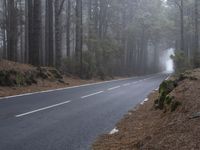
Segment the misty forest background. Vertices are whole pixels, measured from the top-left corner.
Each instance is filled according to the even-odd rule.
[[[176,70],[179,71],[189,68],[200,67],[199,32],[199,0],[103,0],[0,0],[0,53],[1,59],[7,59],[13,61],[31,64],[37,66],[50,66],[55,67],[64,73],[78,75],[83,78],[91,78],[99,75],[102,79],[106,76],[144,74],[154,73],[165,70],[162,64],[162,56],[166,54],[166,49],[175,48],[175,56],[171,57],[174,59]]]

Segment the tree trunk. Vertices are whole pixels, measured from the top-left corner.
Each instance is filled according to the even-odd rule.
[[[3,3],[3,22],[4,20],[3,25],[3,58],[6,59],[7,59],[7,49],[6,34],[6,24],[7,16],[6,12],[7,8],[6,4],[6,0],[4,0]]]
[[[67,0],[66,5],[67,3],[66,9],[67,7],[67,13],[66,11],[67,16],[66,21],[67,19],[66,28],[66,43],[67,57],[70,57],[70,35],[71,21],[71,0]]]
[[[46,8],[45,25],[45,45],[46,59],[45,57],[46,61],[46,65],[51,66],[55,65],[54,64],[54,42],[53,38],[54,40],[53,31],[53,0],[46,0]]]
[[[83,37],[82,31],[83,33],[82,24],[82,0],[76,0],[76,41],[75,52],[77,60],[80,62],[80,77],[82,73],[82,35]]]
[[[20,7],[20,17],[19,21],[20,27],[20,55],[19,59],[23,64],[24,60],[24,37],[23,39],[24,36],[23,23],[22,24],[23,19],[23,15],[22,4],[22,0],[19,1]]]
[[[199,8],[198,10],[199,4],[199,0],[195,0],[195,42],[194,55],[194,59],[193,57],[194,61],[194,65],[195,69],[197,66],[198,68],[200,64],[200,60],[197,60],[200,58],[199,54],[200,56],[199,52],[200,54],[199,49],[199,20],[198,22],[199,16],[199,12],[198,14]]]
[[[61,65],[62,51],[61,52],[62,44],[61,29],[61,20],[60,15],[62,11],[64,0],[62,0],[61,4],[60,1],[60,0],[56,0],[55,3],[55,45],[56,61],[56,66],[58,69]]]
[[[29,40],[29,62],[34,65],[38,66],[40,64],[40,60],[39,53],[42,49],[41,47],[42,37],[42,28],[41,11],[41,0],[34,0],[33,6],[33,10],[32,19],[33,17],[32,21],[30,17],[29,27],[31,32],[32,29],[32,34],[30,31]],[[30,9],[29,11],[31,11]]]
[[[183,13],[184,7],[183,0],[181,0],[180,12],[181,18],[181,52],[182,50],[185,54],[186,52],[185,53],[184,39],[184,11]]]
[[[8,0],[8,5],[7,9],[8,13],[7,22],[7,51],[8,59],[14,61],[18,60],[17,59],[17,28],[16,23],[17,25],[17,20],[15,4],[14,0]]]

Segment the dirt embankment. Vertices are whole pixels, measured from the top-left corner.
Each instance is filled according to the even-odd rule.
[[[200,150],[200,69],[195,69],[197,70],[188,71],[181,75],[164,82],[160,87],[159,91],[155,91],[149,96],[149,100],[142,105],[141,105],[136,109],[129,112],[116,126],[119,131],[111,135],[107,134],[101,136],[97,140],[93,145],[92,149],[97,150],[164,150]]]
[[[102,81],[102,80],[95,78],[96,79],[86,80],[80,79],[79,77],[73,76],[68,75],[68,76],[63,75],[58,71],[54,68],[48,67],[35,67],[31,65],[23,64],[5,60],[0,60],[0,97],[8,96],[26,93],[32,92],[36,92],[40,91],[53,89],[73,86]]]

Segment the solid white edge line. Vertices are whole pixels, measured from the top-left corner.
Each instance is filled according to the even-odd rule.
[[[41,111],[49,109],[55,107],[66,104],[72,102],[71,101],[67,101],[60,103],[49,106],[38,109],[24,113],[14,116],[18,118],[19,117],[25,116],[31,114]]]
[[[169,76],[164,80],[169,80],[170,76],[169,74]]]
[[[51,92],[64,90],[77,88],[79,87],[83,87],[92,85],[96,85],[106,83],[118,81],[122,81],[130,79],[138,78],[140,76],[134,76],[136,77],[125,78],[121,79],[113,80],[106,81],[93,83],[80,85],[76,86],[74,86],[62,88],[53,89],[49,90],[34,92],[30,93],[26,93],[17,95],[10,96],[0,97],[0,100],[4,99],[8,99],[16,97],[21,97],[31,95],[43,93],[46,93]],[[157,75],[165,72],[159,72],[161,73],[151,74],[152,75]],[[149,74],[148,76],[150,76]],[[136,81],[135,83],[137,83]]]
[[[129,86],[131,84],[129,83],[125,84],[122,85],[124,86]]]
[[[106,83],[118,81],[123,81],[125,80],[137,78],[139,76],[135,76],[135,77],[126,78],[122,79],[112,80],[100,82],[93,83],[80,85],[68,87],[55,89],[48,90],[35,92],[30,93],[26,93],[17,95],[2,97],[0,97],[0,100],[4,99],[8,99],[16,97],[20,97],[25,96],[32,95],[36,94],[45,93],[51,92],[64,90],[77,88],[80,87],[84,87],[92,85],[96,85]]]
[[[105,91],[101,91],[87,95],[81,97],[81,99],[82,99],[92,96],[99,94],[104,92]]]
[[[109,88],[108,91],[109,91],[122,87],[120,86],[114,86],[116,87]]]

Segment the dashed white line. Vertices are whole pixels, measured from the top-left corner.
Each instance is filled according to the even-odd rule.
[[[131,84],[129,83],[125,84],[122,85],[124,86],[129,86]]]
[[[18,118],[19,117],[25,116],[31,114],[41,111],[49,109],[55,107],[66,104],[72,102],[70,101],[67,101],[60,103],[49,106],[38,109],[31,111],[21,114],[14,116]]]
[[[109,88],[108,91],[109,91],[122,87],[120,86],[114,86],[116,87]]]
[[[137,84],[137,83],[145,81],[156,77],[148,77],[150,78],[143,79],[136,81],[132,82],[132,84]]]
[[[132,82],[132,84],[135,84],[139,82],[140,81],[134,81],[136,82]]]
[[[105,81],[101,82],[92,83],[86,84],[75,86],[60,88],[48,90],[35,92],[22,94],[10,96],[2,97],[0,97],[0,101],[2,99],[9,99],[19,97],[28,96],[36,94],[47,93],[52,92],[65,90],[78,88],[81,87],[85,87],[93,85],[97,85],[101,84],[114,82],[119,81],[124,81],[130,79],[134,79],[138,77],[139,76],[135,76],[135,77],[126,78],[114,80]]]
[[[87,95],[81,97],[81,99],[82,99],[92,96],[99,94],[104,92],[105,91],[101,91]]]

